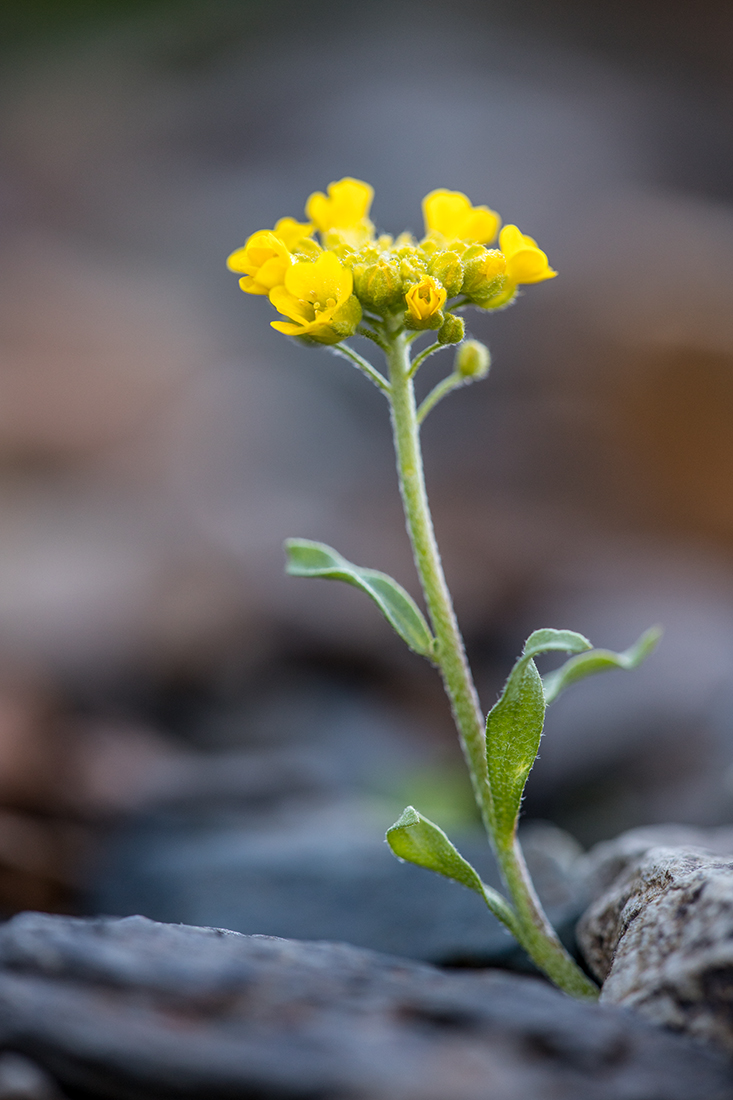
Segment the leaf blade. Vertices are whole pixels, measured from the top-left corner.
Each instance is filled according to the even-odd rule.
[[[574,631],[545,628],[533,632],[526,641],[522,654],[515,664],[497,702],[488,714],[486,722],[486,741],[487,763],[492,799],[491,813],[495,834],[500,842],[508,842],[515,832],[523,790],[537,755],[543,729],[546,704],[542,681],[533,659],[542,653],[559,650],[578,654],[593,648],[588,639]]]
[[[653,652],[662,635],[662,630],[658,627],[651,627],[631,647],[620,653],[602,649],[593,649],[573,657],[558,669],[542,678],[546,704],[553,703],[566,688],[590,675],[614,669],[630,671],[636,668]]]
[[[340,580],[360,589],[370,597],[396,632],[413,651],[432,660],[435,652],[435,641],[423,614],[407,591],[389,576],[376,570],[356,566],[326,544],[302,539],[288,539],[285,543],[287,573],[293,576]]]
[[[432,871],[468,887],[480,895],[494,915],[513,931],[517,928],[516,918],[510,905],[502,895],[485,884],[475,870],[460,854],[441,828],[418,812],[414,807],[408,806],[395,824],[387,830],[386,841],[397,858]]]

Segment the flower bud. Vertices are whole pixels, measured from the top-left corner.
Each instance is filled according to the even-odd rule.
[[[368,308],[379,312],[399,302],[403,292],[403,283],[399,268],[396,264],[380,259],[377,263],[365,265],[360,263],[353,268],[354,280],[354,290],[361,302]]]
[[[405,301],[408,307],[405,316],[406,325],[413,329],[439,329],[444,321],[442,309],[447,297],[445,288],[432,277],[425,274],[421,279],[410,287],[405,294]]]
[[[506,261],[503,253],[496,249],[477,249],[469,249],[463,260],[464,272],[464,278],[461,290],[472,300],[480,304],[497,294],[502,289],[506,267]]]
[[[438,280],[446,290],[448,298],[452,298],[461,291],[464,279],[464,269],[460,259],[456,252],[440,250],[432,259],[428,268],[429,273]]]
[[[465,324],[462,318],[450,313],[446,313],[443,323],[438,331],[437,336],[439,343],[444,345],[457,344],[463,340],[465,333]]]
[[[481,342],[472,339],[464,342],[457,350],[455,358],[454,369],[466,379],[474,380],[482,378],[488,374],[491,360],[489,349]]]

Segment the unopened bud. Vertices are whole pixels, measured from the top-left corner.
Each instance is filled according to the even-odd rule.
[[[448,298],[452,298],[460,292],[464,281],[464,269],[458,254],[452,251],[440,251],[434,256],[429,265],[428,270],[430,274],[440,281],[447,293]]]
[[[445,345],[458,344],[463,340],[465,333],[465,325],[464,321],[461,317],[446,312],[443,323],[438,331],[437,336],[439,343]]]
[[[475,302],[482,303],[495,295],[502,289],[506,267],[506,260],[502,252],[496,249],[485,249],[481,248],[480,251],[471,249],[472,255],[464,255],[464,276],[462,291]]]
[[[464,342],[457,350],[455,358],[455,371],[461,374],[464,378],[473,380],[483,378],[488,374],[491,360],[489,349],[481,342],[472,339]]]
[[[380,259],[377,263],[366,265],[355,265],[353,271],[355,292],[364,305],[379,312],[386,308],[399,302],[403,293],[403,283],[400,271],[397,265]]]

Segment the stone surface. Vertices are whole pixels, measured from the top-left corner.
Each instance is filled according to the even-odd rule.
[[[313,804],[301,802],[244,817],[184,808],[180,815],[154,815],[126,825],[109,851],[108,860],[88,901],[88,911],[123,916],[141,913],[155,920],[231,928],[242,933],[337,941],[436,964],[497,965],[519,969],[533,969],[524,952],[474,893],[425,869],[397,861],[384,841],[384,830],[391,820],[378,821],[361,799],[345,798]],[[588,901],[572,868],[579,849],[562,829],[534,825],[523,838],[528,861],[539,892],[555,927],[572,948],[575,924]],[[493,887],[502,889],[500,877],[483,831],[451,832],[460,851]]]
[[[85,920],[26,913],[0,928],[0,1046],[26,1056],[53,1074],[64,1090],[102,1100],[151,1100],[181,1098],[278,1100],[529,1100],[732,1100],[733,1072],[724,1059],[659,1030],[619,1009],[578,1003],[536,979],[499,972],[448,972],[344,945],[296,942],[208,929],[156,924],[143,918]]]
[[[647,1018],[733,1052],[733,829],[698,830],[672,826],[635,830],[594,850],[586,858],[589,880],[596,899],[579,922],[578,941],[591,970],[603,984],[602,1001],[630,1007]]]

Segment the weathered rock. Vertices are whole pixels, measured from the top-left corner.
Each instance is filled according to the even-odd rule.
[[[63,1100],[61,1093],[48,1073],[24,1056],[11,1052],[0,1053],[0,1100]]]
[[[733,1073],[723,1058],[660,1031],[617,1008],[579,1004],[536,979],[499,972],[449,972],[343,945],[298,942],[183,926],[159,925],[143,918],[83,920],[26,913],[0,928],[0,1045],[29,1057],[53,1074],[65,1090],[104,1100],[243,1100],[488,1100],[525,1100],[537,1096],[563,1100],[733,1100]]]
[[[99,872],[89,899],[91,911],[124,916],[140,913],[159,921],[225,927],[247,934],[266,934],[289,938],[336,941],[440,965],[498,965],[515,969],[533,969],[527,957],[475,893],[422,868],[398,862],[384,842],[384,825],[366,812],[363,799],[345,798],[317,804],[296,804],[272,812],[240,817],[200,809],[197,814],[151,815],[126,824],[116,841],[109,845],[107,863]],[[557,930],[572,948],[575,925],[587,903],[587,896],[573,868],[579,850],[568,835],[551,826],[532,826],[524,836],[526,856],[540,895]],[[453,836],[460,851],[478,868],[485,881],[502,890],[499,873],[484,833],[479,830]]]
[[[655,1022],[733,1051],[733,855],[715,855],[715,851],[733,853],[733,829],[697,830],[674,826],[635,830],[591,852],[586,862],[596,898],[579,923],[577,940],[592,971],[603,983],[602,1002],[626,1005]]]

